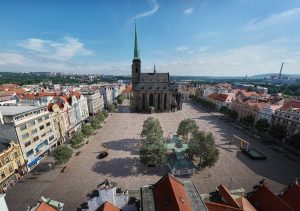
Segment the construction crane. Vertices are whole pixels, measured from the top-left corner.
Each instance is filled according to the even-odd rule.
[[[278,77],[278,79],[281,79],[283,66],[284,64],[284,62],[282,62],[282,63]]]

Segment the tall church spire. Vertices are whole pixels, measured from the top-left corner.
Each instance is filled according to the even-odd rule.
[[[136,21],[135,23],[135,36],[134,51],[134,59],[140,59],[139,50],[138,43],[138,39],[136,25]]]

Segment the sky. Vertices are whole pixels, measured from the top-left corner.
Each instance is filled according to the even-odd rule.
[[[33,72],[40,71],[106,74],[121,75],[130,75],[133,56],[134,38],[134,19],[137,25],[140,53],[142,64],[142,72],[152,71],[155,63],[157,72],[168,72],[172,75],[193,76],[248,76],[267,73],[279,72],[281,63],[285,62],[283,73],[300,74],[300,0],[294,0],[124,0],[35,0],[0,0],[0,72],[9,71]]]

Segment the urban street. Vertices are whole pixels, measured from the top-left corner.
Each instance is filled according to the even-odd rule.
[[[8,190],[6,198],[9,210],[24,210],[41,196],[48,197],[65,203],[64,210],[75,210],[82,203],[86,201],[86,194],[96,189],[97,185],[106,179],[117,183],[118,187],[125,189],[136,189],[144,185],[154,183],[169,171],[167,167],[161,167],[149,168],[142,165],[139,160],[139,154],[140,134],[144,120],[151,116],[159,120],[166,138],[175,135],[179,122],[186,118],[195,119],[200,129],[207,132],[212,132],[215,137],[220,153],[219,159],[214,167],[200,170],[195,174],[189,177],[180,179],[188,179],[193,182],[201,194],[214,191],[218,185],[223,184],[231,189],[244,188],[247,192],[263,178],[265,178],[271,190],[278,193],[291,182],[300,175],[300,163],[296,160],[292,161],[283,153],[279,153],[254,139],[247,136],[244,131],[238,130],[210,113],[194,105],[185,103],[181,111],[176,112],[148,114],[128,113],[114,113],[107,119],[102,128],[98,130],[96,135],[89,138],[89,142],[81,149],[81,153],[73,158],[69,166],[64,173],[60,172],[62,167],[54,167],[53,162],[49,157],[45,158],[39,166],[34,171],[27,175],[27,182],[24,177],[21,182]],[[267,160],[252,160],[242,153],[239,147],[239,142],[233,142],[230,146],[229,141],[234,134],[250,142],[250,147],[254,147],[267,156]],[[107,144],[109,156],[101,160],[96,157],[103,149],[102,144]],[[126,110],[126,105],[122,109]]]

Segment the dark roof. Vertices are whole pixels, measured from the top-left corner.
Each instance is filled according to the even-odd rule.
[[[291,207],[280,198],[272,192],[269,189],[269,188],[264,185],[262,185],[253,195],[249,197],[249,200],[254,207],[259,210],[281,211],[295,211]]]
[[[288,187],[286,191],[285,191],[281,197],[289,206],[296,210],[300,210],[300,186],[294,183]]]
[[[0,137],[0,153],[6,150],[10,147],[10,143],[11,141],[7,139]]]
[[[187,195],[184,188],[183,184],[176,179],[172,175],[168,174],[167,174],[158,181],[154,186],[154,193],[156,208],[157,211],[164,211],[168,210],[177,211],[193,211],[191,204]]]

